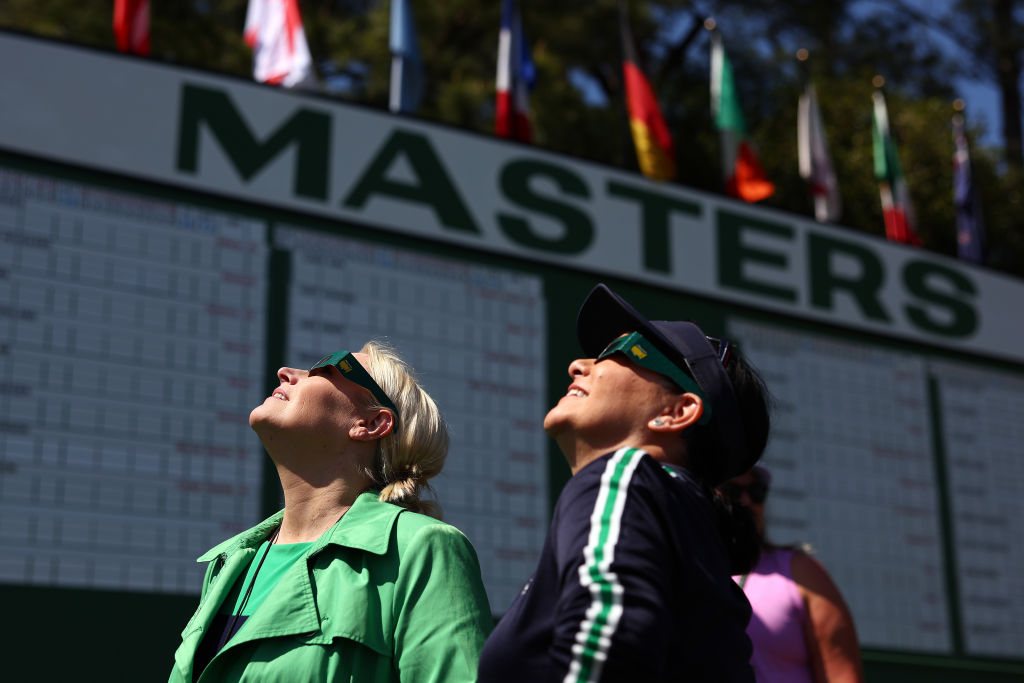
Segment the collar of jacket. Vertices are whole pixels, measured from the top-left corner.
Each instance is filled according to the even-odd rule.
[[[405,509],[389,503],[383,503],[378,500],[379,492],[371,490],[360,494],[351,507],[338,522],[325,532],[308,551],[307,558],[330,544],[357,549],[379,555],[386,554],[392,529],[398,516]],[[213,547],[198,558],[196,562],[209,562],[220,556],[229,555],[240,549],[257,548],[281,522],[283,515],[282,509],[254,527]]]

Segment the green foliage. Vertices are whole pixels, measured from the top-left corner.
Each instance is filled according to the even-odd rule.
[[[958,15],[927,17],[905,2],[790,0],[634,0],[627,5],[639,61],[649,77],[676,143],[679,185],[720,193],[722,177],[717,136],[710,116],[708,85],[708,33],[699,26],[708,15],[716,19],[733,65],[742,104],[756,149],[778,192],[763,204],[812,217],[811,199],[796,165],[796,102],[807,77],[816,84],[844,204],[842,226],[882,236],[884,231],[871,154],[871,79],[883,75],[891,120],[918,218],[919,231],[928,249],[955,256],[955,218],[952,205],[951,80],[962,69],[931,40],[929,30],[955,37],[971,56],[973,73],[996,79],[994,43],[1000,34],[993,22],[992,2],[958,4]],[[519,1],[539,78],[531,97],[534,143],[539,147],[636,171],[637,167],[622,92],[618,0]],[[494,127],[494,85],[500,2],[438,0],[413,3],[426,80],[425,99],[417,116],[488,134]],[[390,68],[388,41],[390,3],[386,0],[300,0],[309,45],[327,94],[381,108],[387,107]],[[242,38],[247,0],[152,2],[153,59],[249,77],[252,57]],[[992,267],[1024,276],[1024,171],[999,149],[974,149],[975,173],[981,187]],[[0,0],[0,26],[113,50],[110,3],[82,3],[75,0]],[[793,57],[797,48],[809,49],[811,57],[803,66]],[[1008,46],[1024,58],[1023,37]],[[1024,24],[1023,11],[1014,11],[1013,22]]]

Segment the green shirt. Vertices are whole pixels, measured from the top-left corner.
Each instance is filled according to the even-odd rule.
[[[211,660],[198,681],[288,681],[431,682],[475,680],[478,656],[492,623],[475,551],[460,530],[438,521],[377,500],[375,491],[360,495],[351,509],[304,553],[304,560],[290,566],[236,636]],[[192,661],[197,647],[240,576],[249,567],[258,547],[281,521],[281,511],[264,522],[208,551],[198,561],[209,562],[199,607],[183,632],[169,681],[187,683],[192,680]]]
[[[290,568],[305,556],[313,543],[274,544],[268,546],[269,540],[260,545],[246,573],[243,581],[235,585],[232,596],[223,603],[220,613],[237,614],[247,617],[253,613],[269,594],[275,585]]]

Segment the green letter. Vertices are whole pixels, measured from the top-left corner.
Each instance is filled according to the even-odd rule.
[[[924,304],[931,304],[947,311],[946,321],[936,320],[934,316],[929,316],[926,306],[908,305],[905,308],[908,318],[919,328],[926,331],[950,337],[967,337],[976,331],[978,323],[977,312],[968,300],[978,294],[974,283],[961,272],[933,263],[922,261],[910,261],[903,268],[903,281],[909,292],[924,300]],[[929,283],[936,280],[945,287],[932,287]],[[936,291],[942,289],[947,291]]]
[[[808,236],[808,265],[810,272],[811,304],[816,307],[832,310],[834,303],[834,293],[838,290],[846,290],[858,304],[863,314],[868,318],[883,322],[889,322],[890,318],[880,303],[878,295],[884,281],[884,271],[880,259],[869,249],[854,243],[838,240],[811,232]],[[833,271],[832,258],[833,254],[844,254],[860,264],[859,272],[851,276],[843,276]]]
[[[535,160],[519,160],[510,162],[502,169],[500,180],[502,190],[506,198],[520,206],[546,215],[560,222],[565,228],[560,238],[552,239],[537,234],[527,219],[509,214],[498,213],[497,218],[503,231],[514,241],[524,246],[557,254],[573,254],[581,252],[589,246],[593,238],[593,225],[585,213],[571,205],[552,198],[538,195],[529,184],[534,177],[542,177],[554,182],[559,190],[570,195],[585,198],[589,198],[589,190],[581,178],[566,168]]]
[[[795,230],[790,226],[741,215],[721,208],[717,213],[719,282],[723,286],[771,297],[788,302],[795,302],[798,294],[795,290],[748,278],[744,273],[743,267],[748,261],[785,270],[790,264],[785,250],[790,249]],[[742,237],[748,231],[785,239],[786,243],[781,251],[769,251],[744,245]]]
[[[671,273],[670,255],[671,249],[668,229],[670,212],[676,210],[692,216],[701,216],[701,207],[697,203],[675,198],[669,195],[655,193],[639,187],[623,184],[613,180],[608,183],[607,190],[611,196],[638,200],[641,205],[641,213],[643,233],[644,268],[665,273]]]
[[[292,143],[297,145],[293,192],[304,197],[326,200],[329,180],[330,128],[330,115],[301,108],[286,121],[263,143],[257,140],[225,92],[186,84],[182,92],[177,165],[179,171],[196,173],[198,168],[199,132],[201,124],[205,123],[212,136],[218,140],[223,150],[241,177],[247,181]]]
[[[431,207],[442,225],[447,228],[469,233],[480,233],[478,228],[431,144],[424,135],[396,129],[342,203],[351,208],[363,208],[372,195],[382,195]],[[388,172],[400,156],[406,160],[414,173],[417,182],[409,183],[388,178]]]

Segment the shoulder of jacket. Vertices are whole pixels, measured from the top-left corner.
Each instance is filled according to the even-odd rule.
[[[637,495],[644,496],[665,487],[669,476],[660,471],[661,465],[645,452],[634,448],[623,448],[594,460],[570,478],[563,490],[556,505],[556,516],[561,511],[590,509],[603,497],[633,496]]]
[[[575,474],[566,485],[565,490],[585,490],[601,488],[612,488],[621,489],[630,487],[639,482],[649,482],[666,475],[660,472],[662,465],[643,450],[634,448],[622,448],[597,458]]]
[[[414,542],[432,538],[441,538],[451,535],[464,537],[463,533],[455,527],[445,522],[427,515],[405,510],[398,517],[395,530],[399,547],[403,548]]]
[[[272,529],[278,525],[283,515],[283,510],[275,513],[270,517],[256,525],[220,543],[199,556],[196,561],[200,563],[211,561],[245,547],[256,547],[271,533]]]

